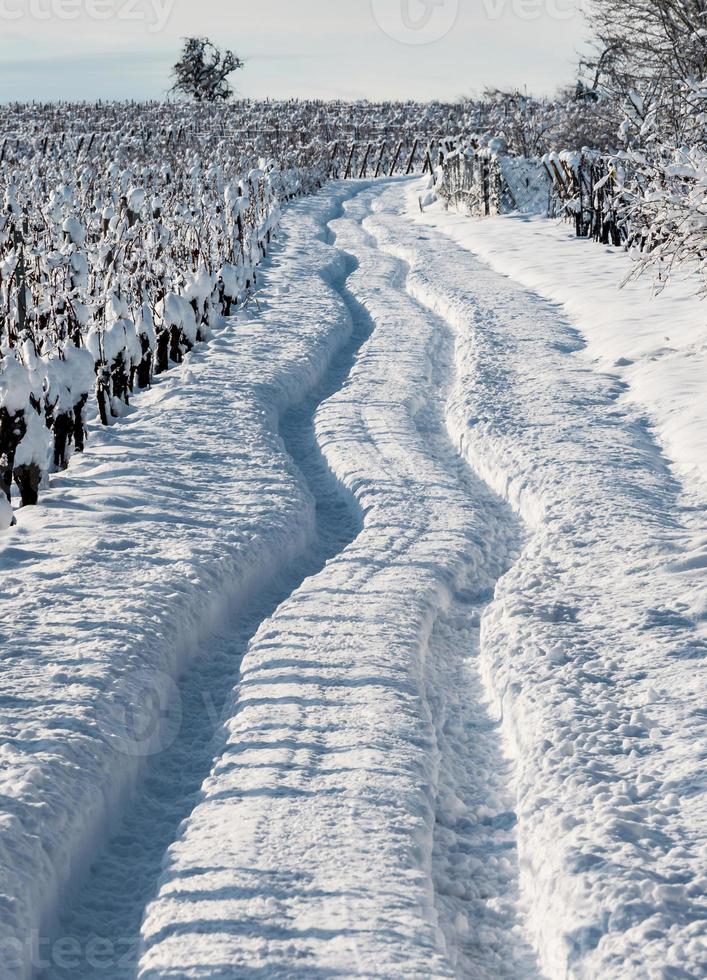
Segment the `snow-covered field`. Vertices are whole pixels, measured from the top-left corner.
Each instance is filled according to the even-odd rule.
[[[470,221],[465,214],[435,206],[416,218],[433,225],[495,269],[564,308],[570,321],[579,329],[586,344],[585,357],[598,369],[619,378],[627,387],[627,399],[645,407],[657,439],[692,490],[700,481],[707,496],[707,415],[704,411],[705,381],[707,374],[707,306],[696,294],[698,281],[692,276],[673,275],[667,288],[659,293],[649,273],[617,289],[634,270],[631,258],[620,250],[577,238],[570,224],[533,215],[508,215],[485,221]],[[411,214],[420,211],[411,201]]]
[[[648,282],[617,292],[623,261],[547,222],[512,218],[476,222],[435,208],[419,213],[417,181],[340,182],[290,206],[255,302],[146,393],[114,427],[93,432],[89,447],[0,540],[2,603],[0,870],[0,978],[375,977],[700,977],[706,974],[705,625],[707,430],[704,423],[704,308],[682,287],[654,302]]]

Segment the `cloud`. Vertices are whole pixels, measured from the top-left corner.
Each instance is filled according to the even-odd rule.
[[[249,0],[176,0],[168,31],[148,37],[142,24],[123,23],[62,25],[60,36],[46,23],[38,24],[31,38],[19,30],[0,39],[0,100],[161,98],[170,86],[170,67],[176,61],[183,36],[195,33],[211,35],[220,46],[233,48],[246,59],[246,69],[235,76],[236,88],[246,97],[341,97],[451,99],[489,84],[512,87],[526,83],[536,91],[547,92],[572,78],[573,54],[583,35],[576,22],[529,21],[507,16],[500,20],[484,16],[479,0],[462,3],[458,23],[439,42],[415,48],[395,41],[377,27],[367,0],[262,0],[256,6]],[[502,0],[511,6],[519,0]]]

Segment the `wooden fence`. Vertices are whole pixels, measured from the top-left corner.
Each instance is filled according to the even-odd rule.
[[[627,175],[617,173],[616,162],[599,154],[549,154],[540,161],[467,149],[464,153],[455,153],[444,160],[438,194],[451,205],[462,207],[470,213],[479,216],[502,214],[517,210],[537,213],[544,211],[551,217],[563,217],[574,224],[577,236],[593,238],[603,244],[619,246],[625,244],[629,237],[624,196],[621,186]]]
[[[616,166],[614,162],[600,155],[581,153],[569,160],[563,156],[549,155],[543,159],[543,164],[552,183],[555,199],[564,215],[574,223],[577,237],[591,238],[606,245],[622,246],[629,238],[629,228],[624,216],[623,195],[618,186]]]
[[[403,140],[375,142],[351,142],[337,141],[331,151],[329,163],[329,176],[334,179],[367,178],[390,177],[394,176],[433,173],[435,168],[443,162],[447,155],[455,149],[455,143],[450,140],[428,142],[418,138],[409,142]]]
[[[471,214],[479,216],[489,216],[507,212],[515,209],[516,204],[513,193],[504,176],[497,158],[487,153],[469,150],[464,153],[454,153],[443,161],[442,179],[438,187],[440,197],[455,207],[462,207]]]

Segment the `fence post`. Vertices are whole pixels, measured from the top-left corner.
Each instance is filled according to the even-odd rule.
[[[26,323],[26,319],[27,305],[25,287],[26,283],[26,276],[24,260],[23,239],[21,232],[15,229],[15,244],[20,250],[17,264],[15,272],[15,276],[18,292],[18,327],[20,337],[24,331]]]
[[[386,145],[384,141],[381,145],[380,151],[374,176],[377,178],[379,177]]]
[[[366,177],[367,164],[371,149],[371,144],[369,141],[364,157],[362,165],[360,169],[359,175],[359,179]]]
[[[395,155],[393,159],[389,174],[389,176],[393,177],[403,146],[402,140],[398,145]]]
[[[413,169],[414,163],[414,158],[419,144],[419,140],[415,138],[412,149],[407,162],[405,171],[406,175],[410,175]]]
[[[329,175],[332,179],[335,177],[334,167],[334,163],[337,155],[338,149],[338,142],[335,142],[333,150],[330,158]]]
[[[355,142],[352,142],[351,149],[349,155],[345,172],[344,179],[348,179],[351,174],[351,167],[354,154],[355,150]]]

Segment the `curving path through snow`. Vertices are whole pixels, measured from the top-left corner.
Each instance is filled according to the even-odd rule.
[[[151,757],[138,783],[125,802],[118,829],[103,846],[55,929],[55,937],[68,937],[86,953],[78,970],[83,980],[105,976],[107,960],[111,959],[111,980],[134,977],[137,966],[140,925],[145,908],[157,889],[164,853],[197,802],[200,788],[221,745],[222,726],[231,688],[237,681],[241,660],[255,631],[291,593],[355,538],[361,522],[354,502],[330,473],[315,441],[313,419],[317,406],[340,387],[368,334],[367,323],[356,323],[347,338],[344,330],[323,374],[306,397],[282,413],[277,426],[288,458],[295,463],[313,507],[314,525],[306,547],[293,561],[272,564],[271,574],[263,576],[259,589],[231,610],[227,624],[191,658],[195,664],[171,687],[169,700],[163,704],[167,725],[174,720],[173,732],[168,732],[164,748]],[[55,964],[42,973],[48,980],[78,976],[75,958],[68,956],[65,964]],[[346,265],[334,265],[331,279],[344,281]],[[99,939],[110,955],[101,956]]]
[[[56,980],[271,977],[698,977],[705,934],[703,842],[704,621],[696,612],[705,577],[689,551],[707,526],[619,383],[581,358],[582,339],[558,308],[529,293],[408,212],[408,181],[338,183],[287,210],[282,247],[268,264],[258,305],[192,355],[180,373],[143,397],[140,413],[103,434],[0,546],[8,618],[23,625],[5,646],[0,791],[0,978]]]
[[[518,925],[513,810],[496,728],[486,712],[474,659],[481,613],[519,548],[519,528],[510,511],[463,463],[449,438],[444,411],[453,375],[451,332],[404,292],[404,264],[384,256],[362,226],[380,192],[376,187],[344,203],[346,217],[331,222],[336,246],[356,259],[344,288],[335,283],[358,329],[370,333],[344,386],[317,409],[315,424],[318,443],[332,471],[355,496],[363,514],[362,532],[317,575],[307,579],[259,630],[244,658],[225,750],[205,784],[203,797],[170,852],[158,898],[150,905],[144,924],[140,977],[208,976],[454,975],[471,971],[491,976],[520,976],[534,969]]]
[[[205,795],[170,854],[159,897],[145,917],[141,977],[175,976],[176,967],[210,974],[425,976],[593,976],[700,975],[705,933],[702,879],[704,630],[692,600],[704,585],[700,570],[683,559],[704,522],[619,383],[581,359],[582,339],[559,310],[491,270],[442,235],[410,222],[404,186],[363,190],[334,224],[337,245],[358,261],[343,294],[353,316],[368,316],[375,327],[345,387],[316,413],[317,439],[334,474],[358,499],[365,517],[360,536],[283,605],[250,645],[229,728],[229,748],[205,785]],[[516,521],[488,484],[510,503],[528,529],[524,550]],[[276,901],[263,900],[273,861],[277,867]],[[253,792],[268,799],[259,812],[243,783],[246,767]],[[263,729],[277,736],[251,746],[251,733]]]

